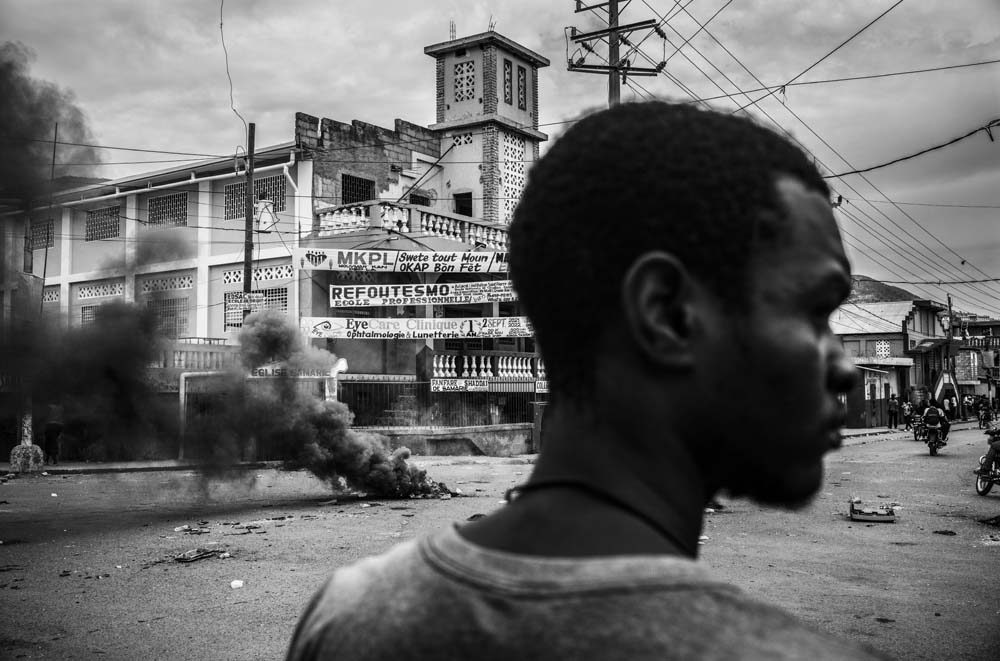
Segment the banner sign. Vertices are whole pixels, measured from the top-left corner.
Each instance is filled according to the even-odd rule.
[[[263,366],[251,369],[249,376],[251,378],[276,378],[280,377],[289,378],[335,378],[338,372],[333,368],[320,369],[308,368],[290,368],[282,366]]]
[[[465,379],[431,379],[431,392],[489,392],[489,381],[486,379],[463,378]]]
[[[549,393],[549,386],[547,378],[546,380],[535,380],[535,393]]]
[[[406,250],[398,251],[321,249],[310,248],[292,248],[293,262],[299,269],[342,271],[440,273],[508,273],[508,253],[487,251],[442,252]]]
[[[471,304],[516,301],[516,296],[510,280],[493,280],[488,281],[430,284],[403,284],[330,286],[330,307],[342,307],[399,306],[441,304]]]
[[[548,382],[537,380],[481,378],[432,378],[431,383],[431,392],[484,392],[499,393],[522,392],[548,392],[547,385],[543,386],[544,390],[539,390],[539,384],[546,384]]]
[[[346,359],[339,358],[332,367],[289,367],[281,362],[262,365],[250,370],[249,378],[285,378],[308,379],[336,379],[339,374],[348,370]]]
[[[396,340],[525,337],[533,337],[533,332],[526,317],[437,318],[352,318],[302,317],[301,322],[302,332],[309,338],[370,339],[392,339]]]

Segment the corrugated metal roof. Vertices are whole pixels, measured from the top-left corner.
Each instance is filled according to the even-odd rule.
[[[831,315],[830,325],[836,335],[857,334],[869,334],[902,333],[903,323],[905,319],[910,313],[914,305],[914,301],[895,301],[891,302],[867,303],[846,303],[842,305]]]

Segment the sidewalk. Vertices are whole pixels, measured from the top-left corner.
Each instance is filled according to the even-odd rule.
[[[162,471],[198,471],[202,468],[193,462],[184,460],[145,460],[128,462],[94,462],[72,461],[44,467],[43,471],[50,475],[153,472]],[[882,427],[873,428],[843,429],[843,445],[846,447],[899,438],[912,438],[912,432]],[[533,464],[535,455],[520,455],[513,457],[491,457],[475,455],[455,455],[443,456],[413,455],[413,460],[419,463],[462,462],[473,461]],[[276,469],[284,464],[280,461],[262,461],[260,462],[245,462],[232,467],[237,470]],[[952,432],[977,427],[976,420],[952,422]],[[9,472],[9,463],[4,462],[0,464],[0,472]]]
[[[889,440],[889,437],[912,437],[912,431],[903,431],[903,424],[897,429],[883,427],[848,429],[844,429],[842,433],[844,446],[860,445],[877,440]],[[957,431],[978,427],[978,422],[974,419],[964,421],[960,420],[952,422],[950,433]]]

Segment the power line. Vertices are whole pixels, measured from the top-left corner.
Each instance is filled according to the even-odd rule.
[[[901,281],[879,280],[886,284],[908,284],[919,285],[923,284],[928,285],[953,285],[979,283],[990,282],[1000,282],[1000,278],[985,278],[987,279],[969,280],[955,280],[949,281],[945,280],[929,281]]]
[[[224,0],[220,0],[220,20],[219,24],[221,45],[224,51],[226,73],[229,84],[229,96],[231,104],[231,109],[241,121],[244,127],[244,135],[248,134],[248,128],[245,120],[235,107],[232,78],[230,73],[228,51],[225,42],[223,26],[223,16]]]
[[[870,27],[879,20],[901,4],[904,0],[898,0],[893,5],[867,24],[838,45],[832,50],[781,86],[775,89],[746,105],[739,108],[733,112],[740,112],[751,106],[756,105],[761,101],[794,82],[845,46],[859,35]]]
[[[689,44],[690,48],[700,55],[704,59],[718,72],[732,85],[738,90],[740,89],[738,85],[731,79],[718,67],[713,63],[702,53],[696,48],[692,45]],[[749,74],[760,82],[752,72],[727,48],[720,42],[705,28],[705,33],[709,36],[733,58],[742,67],[746,70]],[[766,116],[784,133],[792,140],[801,146],[804,150],[808,151],[795,137],[790,134],[782,127],[776,121],[767,111],[762,108],[758,108]],[[690,59],[685,56],[686,59],[701,73],[721,91],[725,92],[725,90],[713,79],[706,72],[696,65]],[[856,219],[855,220],[860,226],[871,234],[875,237],[880,240],[889,248],[889,243],[882,237],[875,234]],[[782,105],[794,116],[801,122],[815,135],[817,134],[796,114],[782,102]],[[935,265],[916,253],[913,253],[913,256],[919,260],[921,259],[931,267],[932,271],[935,269]],[[704,26],[688,12],[686,12],[691,19],[703,29],[704,29]],[[672,26],[670,26],[672,30],[680,36],[682,36],[677,29]],[[869,215],[869,220],[875,221]],[[651,8],[655,14],[655,9]],[[860,209],[858,213],[863,213]],[[832,151],[836,153],[836,149]],[[818,138],[823,139],[817,135]],[[864,255],[863,251],[858,251],[863,253]],[[745,95],[749,97],[749,95]]]
[[[927,68],[875,74],[870,74],[806,81],[800,81],[778,85],[765,85],[760,81],[761,87],[734,94],[724,94],[716,96],[702,98],[706,101],[718,100],[758,92],[771,90],[781,92],[783,88],[795,86],[803,86],[865,80],[925,73],[987,65],[1000,63],[999,59],[952,65],[948,65]]]
[[[184,155],[209,158],[228,158],[228,155],[222,155],[192,152],[174,151],[142,148],[113,146],[63,141],[55,141],[57,145],[82,147],[113,150],[129,151],[173,155]],[[22,137],[7,137],[6,142],[22,141],[25,142],[36,142],[48,144],[52,144],[53,140],[49,139]]]
[[[849,161],[824,139],[807,123],[785,103],[779,99],[779,103],[797,120],[818,139],[844,162],[851,166]],[[953,254],[960,259],[962,258],[949,247],[944,244],[937,237],[933,235],[910,215],[897,205],[894,205],[901,214],[902,214],[918,227],[933,238]],[[737,57],[706,29],[705,32],[708,35],[717,43],[749,74],[759,83],[763,84],[758,77],[751,72]],[[801,147],[808,152],[804,145],[782,127],[765,111],[761,108],[759,108],[786,136]],[[888,216],[879,210],[873,204],[873,209],[906,234],[926,247],[926,245],[921,242]],[[866,177],[862,176],[863,180],[888,200],[890,199],[880,190]],[[842,182],[849,188],[860,196],[859,192],[847,182]],[[970,263],[968,264],[984,275],[989,276],[985,273]],[[739,90],[740,87],[727,78],[727,80]],[[865,214],[872,222],[877,222],[872,218]],[[688,13],[689,16],[697,23],[696,19]],[[987,295],[992,294],[976,289]],[[962,263],[968,263],[968,261],[963,259]],[[832,169],[823,164],[828,170]],[[707,60],[703,54],[701,56]],[[721,87],[716,83],[716,87]],[[719,70],[717,66],[715,70]]]
[[[993,128],[1000,125],[1000,119],[994,119],[984,126],[977,128],[962,135],[946,142],[920,151],[906,156],[901,157],[885,163],[861,169],[857,169],[837,174],[825,175],[824,179],[838,178],[854,174],[859,174],[890,166],[903,161],[909,160],[930,152],[941,149],[966,139],[980,132],[986,132],[992,143],[994,140],[992,133]]]
[[[986,205],[964,204],[932,203],[906,202],[902,201],[880,200],[873,200],[865,198],[857,198],[861,201],[873,204],[893,204],[905,206],[923,206],[928,207],[951,208],[989,209],[1000,209],[1000,205]],[[844,202],[850,202],[850,199],[844,198]]]

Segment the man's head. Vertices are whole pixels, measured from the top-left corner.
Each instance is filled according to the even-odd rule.
[[[572,127],[533,168],[511,227],[510,272],[541,347],[556,403],[572,399],[581,411],[594,410],[595,397],[642,390],[643,404],[632,413],[653,419],[654,436],[675,438],[696,464],[709,490],[723,488],[768,502],[795,504],[808,500],[821,483],[823,454],[837,445],[844,414],[837,396],[854,385],[854,370],[828,325],[829,315],[850,292],[850,270],[828,200],[829,190],[809,159],[787,140],[745,118],[658,102],[623,105],[585,118]],[[611,385],[593,366],[627,364]],[[655,438],[641,450],[651,455],[662,451]],[[668,457],[648,456],[651,466]]]
[[[736,310],[745,308],[752,248],[775,237],[784,211],[775,183],[779,176],[791,176],[819,194],[828,195],[828,188],[808,158],[784,138],[746,118],[700,110],[692,106],[653,102],[625,104],[585,117],[572,126],[533,167],[510,229],[511,271],[519,297],[532,320],[553,387],[562,394],[581,395],[593,385],[592,361],[604,324],[621,313],[618,289],[625,273],[638,256],[650,250],[663,250],[679,258],[687,269]]]

